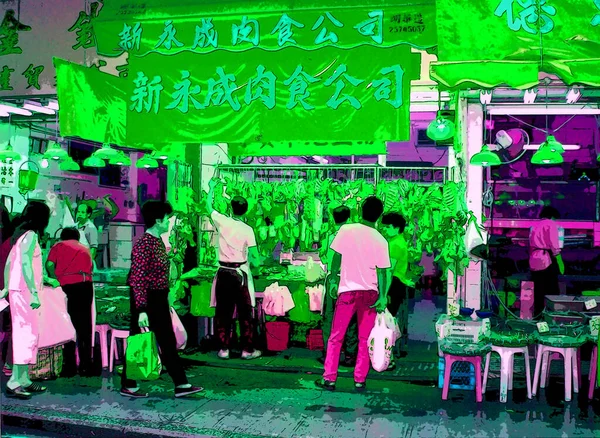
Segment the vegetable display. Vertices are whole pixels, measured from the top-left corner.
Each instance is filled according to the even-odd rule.
[[[263,257],[272,258],[273,251],[281,241],[283,251],[291,250],[310,251],[327,238],[328,230],[333,227],[332,210],[342,204],[348,206],[352,211],[351,221],[360,221],[360,203],[369,196],[376,195],[384,201],[385,212],[400,212],[407,221],[405,236],[409,243],[409,255],[410,271],[407,279],[417,282],[424,269],[419,265],[423,252],[435,255],[435,261],[445,277],[448,270],[457,275],[462,275],[469,262],[465,241],[466,228],[470,221],[476,221],[473,213],[468,210],[466,203],[466,184],[453,182],[424,186],[405,180],[379,181],[377,187],[363,179],[340,183],[329,179],[296,180],[266,182],[262,181],[250,182],[226,178],[215,187],[215,209],[223,213],[227,212],[230,199],[238,195],[247,199],[249,206],[246,220],[255,230],[259,249]],[[206,216],[205,193],[199,204],[189,206],[199,216]],[[208,263],[216,261],[211,254],[207,254]],[[183,231],[183,239],[188,237]]]

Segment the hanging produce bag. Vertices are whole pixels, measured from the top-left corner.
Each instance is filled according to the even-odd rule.
[[[185,349],[187,342],[187,333],[178,315],[172,306],[170,310],[171,313],[172,325],[176,340],[176,347],[179,351]]]
[[[369,355],[373,369],[376,371],[381,372],[387,370],[391,359],[392,350],[394,343],[394,330],[387,327],[384,314],[380,313],[377,316],[375,324],[370,334],[368,341],[369,351]]]
[[[310,310],[309,302],[309,298],[305,291],[305,286],[302,282],[296,289],[292,291],[292,298],[294,302],[295,307],[289,311],[289,316],[291,321],[299,323],[305,324],[310,322],[312,318],[312,314]]]
[[[126,359],[127,371],[127,378],[134,380],[155,380],[159,378],[161,373],[162,367],[158,353],[158,349],[154,332],[146,331],[147,332],[127,337]]]
[[[215,308],[210,307],[212,282],[204,282],[200,285],[191,287],[191,293],[192,297],[190,309],[190,313],[194,316],[201,317],[215,317]]]
[[[394,345],[398,339],[400,339],[402,335],[401,331],[399,327],[397,319],[386,309],[383,315],[385,323],[387,329],[392,330],[393,334],[392,345]]]
[[[306,293],[309,297],[310,306],[310,310],[314,312],[321,312],[322,308],[322,305],[324,289],[323,285],[318,285],[314,287],[306,287]]]

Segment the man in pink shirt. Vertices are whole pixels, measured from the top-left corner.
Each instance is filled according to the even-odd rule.
[[[559,228],[555,221],[559,218],[559,212],[553,207],[547,206],[542,209],[539,222],[531,228],[529,241],[530,245],[530,254],[529,261],[532,274],[532,280],[534,284],[534,318],[539,317],[545,308],[545,295],[560,295],[558,276],[559,274],[564,275],[564,263],[560,254],[559,233]]]
[[[358,351],[354,374],[355,390],[365,390],[366,380],[370,367],[367,341],[376,319],[377,312],[383,312],[387,305],[387,286],[386,272],[391,266],[388,243],[384,237],[376,230],[375,225],[383,212],[384,208],[382,201],[372,195],[362,203],[362,223],[348,224],[341,227],[330,246],[334,253],[331,270],[331,278],[335,280],[342,269],[337,288],[338,296],[336,303],[331,332],[328,342],[323,378],[316,381],[317,386],[329,390],[334,390],[338,372],[339,360],[342,344],[352,317],[356,314],[358,323]],[[336,286],[332,283],[331,287],[334,291]]]

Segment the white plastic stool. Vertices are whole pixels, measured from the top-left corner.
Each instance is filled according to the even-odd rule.
[[[127,345],[127,338],[130,334],[129,330],[119,330],[111,327],[111,341],[110,348],[109,367],[109,371],[112,372],[113,370],[114,358],[118,359],[117,342],[116,344],[117,339],[122,339],[123,343],[124,356],[126,351]]]
[[[519,347],[510,347],[492,346],[492,352],[495,352],[499,354],[501,362],[500,379],[500,403],[506,403],[508,391],[513,390],[514,358],[514,354],[523,354],[525,359],[527,395],[530,400],[532,397],[532,390],[529,352],[527,346]],[[488,378],[489,368],[489,357],[492,353],[488,353],[488,358],[485,366],[482,392],[485,393]]]
[[[106,324],[99,324],[101,325],[96,325],[95,332],[99,334],[100,342],[101,356],[102,364],[102,368],[107,368],[109,364],[108,365],[109,360],[108,343],[108,334],[111,330],[110,325]]]
[[[564,359],[565,396],[565,401],[571,401],[572,393],[579,393],[579,374],[577,356],[578,347],[557,347],[542,345],[538,346],[536,365],[533,386],[533,396],[536,395],[538,387],[544,388],[546,385],[545,379],[541,378],[546,376],[548,372],[549,355],[552,353],[559,353]]]

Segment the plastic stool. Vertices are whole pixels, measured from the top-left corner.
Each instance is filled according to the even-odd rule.
[[[523,354],[525,359],[527,394],[528,398],[532,399],[532,393],[531,374],[529,356],[528,346],[518,347],[512,347],[492,346],[492,352],[497,352],[500,356],[501,361],[500,388],[500,403],[506,403],[508,391],[513,390],[514,360],[514,354]],[[488,353],[488,357],[486,362],[486,366],[484,372],[482,393],[485,393],[487,384],[489,369],[489,358],[492,353]]]
[[[555,360],[562,360],[561,355],[557,353],[549,354],[547,361],[542,363],[542,368],[541,385],[540,383],[541,388],[545,388],[549,383],[551,363]],[[580,351],[578,348],[577,353],[577,365],[579,370],[581,370],[581,364]],[[578,383],[580,389],[582,386],[582,376],[580,371],[578,374]]]
[[[127,345],[127,338],[130,334],[129,330],[123,330],[111,328],[111,341],[110,348],[109,367],[109,371],[112,372],[113,370],[114,358],[118,359],[118,354],[116,341],[118,339],[122,339],[123,343],[124,356],[126,351]]]
[[[565,401],[571,401],[572,396],[572,392],[579,393],[579,373],[577,359],[577,353],[578,347],[557,347],[544,345],[540,344],[538,347],[532,395],[536,395],[538,387],[544,388],[546,383],[543,378],[540,383],[540,377],[547,376],[548,370],[549,355],[552,353],[559,353],[564,359],[565,395]]]
[[[108,334],[111,329],[110,325],[106,324],[99,324],[101,325],[96,325],[95,332],[99,334],[100,342],[101,356],[102,364],[102,368],[107,368],[109,364],[108,338]]]
[[[442,393],[442,400],[447,400],[449,390],[451,375],[451,371],[452,365],[456,362],[467,362],[473,364],[475,371],[475,380],[476,402],[483,402],[482,383],[482,356],[457,356],[450,354],[444,354],[445,365],[444,374],[444,383]]]
[[[593,399],[596,386],[597,383],[598,347],[596,344],[593,349],[590,366],[589,377],[589,386],[588,397],[590,400]]]

